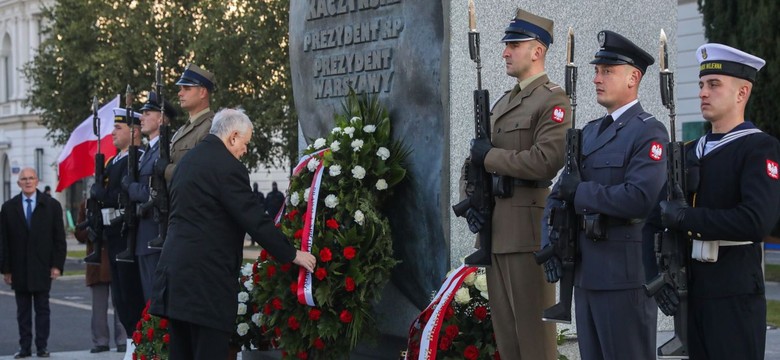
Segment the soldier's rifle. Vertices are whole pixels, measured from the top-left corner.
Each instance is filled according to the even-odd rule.
[[[578,217],[572,203],[563,200],[560,205],[551,207],[548,223],[550,230],[550,245],[538,252],[534,253],[536,264],[543,264],[553,256],[557,256],[561,261],[563,271],[560,280],[560,287],[559,302],[551,307],[543,311],[542,317],[544,321],[571,323],[571,311],[574,281],[574,274],[578,253]],[[564,171],[571,172],[576,165],[580,163],[581,151],[581,130],[576,128],[576,98],[577,68],[574,64],[574,31],[570,27],[567,38],[567,58],[565,84],[565,90],[570,100],[572,114],[571,118],[572,128],[567,130],[566,139],[566,159]]]
[[[102,205],[102,201],[90,195],[87,200],[86,209],[87,219],[76,227],[81,230],[88,227],[92,229],[88,234],[90,240],[93,244],[93,252],[89,254],[84,258],[84,262],[88,264],[100,264],[102,259],[103,237],[103,223],[101,211]],[[95,164],[94,183],[98,186],[104,186],[104,176],[105,158],[101,151],[101,121],[98,114],[98,101],[95,95],[92,104],[93,126],[93,132],[97,138],[97,150],[94,159]]]
[[[452,207],[456,216],[464,217],[470,208],[477,212],[484,221],[482,226],[478,233],[480,248],[474,253],[466,257],[465,265],[482,266],[489,265],[492,245],[492,228],[491,224],[492,214],[495,202],[492,189],[492,175],[483,168],[470,163],[467,168],[466,175],[466,185],[468,197]],[[476,30],[476,23],[474,11],[474,1],[469,0],[469,50],[471,59],[476,63],[477,75],[477,89],[473,92],[474,104],[475,139],[490,139],[490,107],[488,90],[482,89],[480,47],[480,34]],[[472,231],[476,229],[470,224]]]
[[[158,222],[159,230],[159,235],[148,243],[148,248],[153,249],[161,249],[165,241],[168,227],[169,203],[169,197],[166,179],[163,172],[159,172],[155,171],[150,179],[150,187],[151,201],[153,202],[155,210],[155,218]],[[165,164],[170,163],[170,126],[169,122],[174,119],[167,119],[165,113],[165,103],[162,91],[163,89],[160,65],[158,61],[156,65],[155,78],[155,90],[157,94],[159,102],[162,120],[160,128],[159,141],[159,157],[156,161],[164,162]]]
[[[674,289],[680,299],[674,318],[674,337],[656,349],[659,359],[688,359],[687,323],[688,311],[688,257],[691,253],[686,235],[681,231],[666,228],[662,233],[656,234],[654,245],[659,271],[659,275],[644,286],[648,296],[653,296],[667,285]],[[665,32],[661,29],[659,58],[660,66],[660,87],[662,103],[669,110],[671,143],[667,147],[668,151],[667,162],[668,167],[667,196],[668,201],[677,200],[678,196],[686,196],[686,177],[684,143],[676,141],[676,118],[674,96],[674,74],[668,69],[668,59],[667,40]],[[676,189],[682,190],[682,194],[678,194]]]
[[[130,199],[128,191],[124,190],[120,194],[120,202],[124,208],[123,220],[124,221],[122,234],[126,236],[127,248],[116,256],[116,261],[125,262],[135,262],[135,252],[138,223],[138,204]],[[139,163],[138,152],[138,144],[135,144],[135,126],[131,124],[134,113],[132,108],[133,100],[133,91],[129,84],[126,89],[125,100],[127,122],[130,128],[131,136],[131,140],[127,155],[128,161],[128,172],[126,176],[130,177],[130,182],[134,183],[139,181],[139,174],[138,167]]]

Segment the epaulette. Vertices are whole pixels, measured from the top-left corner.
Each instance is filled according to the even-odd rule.
[[[653,115],[647,114],[650,116],[643,118],[640,119],[644,122],[646,122],[651,119],[655,119],[655,116]]]
[[[548,89],[551,93],[552,92],[557,89],[560,89],[560,91],[563,91],[562,87],[560,85],[550,82],[548,82],[544,84],[544,87]]]

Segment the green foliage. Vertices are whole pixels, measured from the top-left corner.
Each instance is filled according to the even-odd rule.
[[[48,137],[56,144],[65,144],[72,130],[89,114],[92,96],[97,95],[102,104],[124,92],[127,84],[143,96],[137,97],[134,105],[137,109],[154,83],[155,62],[160,62],[163,71],[164,97],[178,107],[176,81],[187,62],[197,63],[215,74],[217,85],[211,100],[212,109],[241,106],[254,122],[255,130],[249,152],[242,160],[254,168],[259,161],[280,166],[285,157],[292,161],[297,153],[297,121],[293,106],[287,43],[288,13],[289,0],[259,2],[243,0],[145,0],[123,1],[101,0],[61,0],[42,10],[42,42],[33,60],[22,68],[31,85],[25,104],[41,115],[41,122],[48,130]],[[183,124],[188,116],[182,114],[173,125]]]
[[[776,137],[780,137],[780,121],[776,108],[775,90],[780,86],[780,63],[776,59],[780,58],[780,44],[777,40],[780,35],[780,25],[775,18],[780,11],[780,1],[752,0],[698,0],[699,8],[703,16],[705,35],[709,42],[721,43],[738,48],[767,60],[765,67],[758,73],[758,77],[751,94],[746,114],[746,119],[754,122],[759,128]]]

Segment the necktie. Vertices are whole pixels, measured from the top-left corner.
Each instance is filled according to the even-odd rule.
[[[27,202],[26,213],[26,219],[28,227],[28,228],[31,227],[31,223],[32,209],[31,205],[33,200],[28,198],[24,200]]]
[[[605,129],[611,125],[614,121],[611,115],[607,115],[602,121],[599,128],[598,134],[600,135]]]
[[[519,84],[516,84],[514,88],[511,91],[509,95],[509,101],[511,102],[516,95],[521,91]]]

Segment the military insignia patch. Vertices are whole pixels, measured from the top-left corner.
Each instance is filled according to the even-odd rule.
[[[707,53],[706,48],[702,48],[701,51],[702,59],[705,60],[706,60],[708,56]]]
[[[778,163],[774,161],[767,159],[767,163],[766,167],[767,173],[769,177],[777,181],[780,177],[778,166]]]
[[[557,123],[562,123],[564,120],[565,114],[565,110],[562,108],[557,106],[553,108],[551,119]]]
[[[663,151],[663,145],[657,142],[653,142],[650,147],[649,156],[652,160],[657,161],[658,161],[662,159]]]

